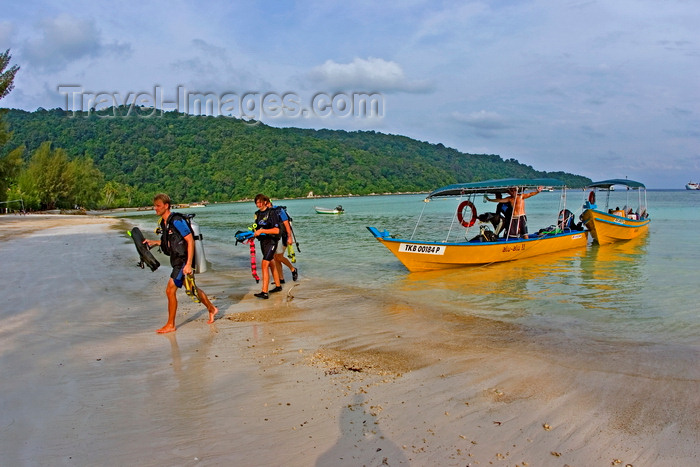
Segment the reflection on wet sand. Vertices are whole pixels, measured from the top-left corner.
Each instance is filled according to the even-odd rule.
[[[526,312],[534,302],[551,301],[557,302],[562,299],[561,290],[571,286],[578,286],[581,263],[586,254],[586,250],[569,250],[562,252],[535,257],[524,261],[497,264],[481,267],[462,268],[453,270],[410,273],[402,278],[397,287],[414,295],[421,296],[433,306],[444,306],[453,311],[486,312],[491,316],[503,313],[516,316]]]
[[[615,307],[625,309],[639,305],[641,289],[646,281],[642,272],[645,266],[648,237],[644,236],[629,241],[606,245],[591,245],[585,250],[571,250],[530,259],[526,261],[496,264],[482,267],[463,268],[454,270],[408,273],[397,281],[396,288],[414,299],[420,300],[434,309],[439,307],[446,311],[462,314],[474,314],[497,318],[517,318],[535,314],[562,313],[577,313],[583,309]]]
[[[213,385],[214,378],[208,365],[212,347],[217,333],[213,330],[205,338],[195,344],[195,349],[188,345],[184,359],[182,355],[176,333],[169,333],[165,335],[169,343],[172,362],[172,375],[160,372],[149,381],[153,386],[153,393],[162,399],[156,411],[152,415],[165,422],[163,426],[171,435],[175,434],[185,437],[194,432],[201,431],[207,424],[206,417],[202,415],[203,409],[215,403],[217,399]]]
[[[582,286],[597,293],[598,299],[602,302],[618,302],[624,299],[624,294],[633,294],[639,292],[639,285],[646,258],[646,252],[648,241],[648,236],[643,236],[628,241],[605,245],[591,244],[588,253],[581,263],[582,276],[583,280]]]

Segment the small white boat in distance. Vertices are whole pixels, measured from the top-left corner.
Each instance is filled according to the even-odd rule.
[[[321,214],[330,214],[335,215],[342,214],[345,212],[342,206],[340,205],[339,205],[334,208],[314,207],[316,213]]]

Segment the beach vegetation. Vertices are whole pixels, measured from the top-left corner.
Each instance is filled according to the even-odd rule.
[[[54,209],[58,207],[65,207],[76,180],[74,171],[70,170],[70,163],[66,151],[62,149],[52,149],[50,141],[41,144],[34,153],[20,179],[20,189],[22,193],[27,193],[31,199],[27,202],[32,207],[44,209]],[[39,206],[35,206],[38,200]]]
[[[23,157],[24,147],[20,147],[10,151],[4,156],[0,158],[0,201],[4,201],[7,200],[13,183],[17,178],[24,163]]]
[[[53,148],[51,142],[44,142],[33,154],[24,170],[18,170],[17,182],[14,190],[13,195],[24,200],[26,206],[31,209],[83,208],[92,209],[103,207],[117,201],[123,201],[122,194],[123,190],[118,184],[114,183],[107,187],[104,182],[104,175],[95,165],[93,160],[88,156],[81,156],[71,160],[65,150],[61,148]],[[112,188],[120,195],[109,197],[110,202],[105,202],[106,188]],[[13,158],[25,151],[16,150]]]
[[[8,197],[9,192],[12,182],[17,176],[22,163],[21,154],[23,150],[16,149],[11,150],[4,154],[0,154],[0,201],[5,201]],[[11,59],[9,48],[4,53],[0,53],[0,99],[6,96],[14,87],[14,78],[19,69],[17,65],[7,68]],[[0,109],[0,148],[4,147],[8,142],[11,136],[8,130],[8,124],[3,120],[3,116],[7,113],[7,109]]]
[[[14,65],[8,68],[8,66],[12,57],[8,48],[6,51],[0,54],[0,99],[6,96],[14,87],[14,78],[21,67]]]

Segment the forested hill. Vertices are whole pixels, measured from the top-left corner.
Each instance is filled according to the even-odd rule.
[[[251,197],[261,191],[275,198],[305,196],[311,191],[317,195],[335,195],[427,191],[446,184],[496,178],[520,177],[524,178],[551,177],[561,179],[569,186],[582,186],[591,181],[587,178],[560,172],[540,172],[513,159],[505,160],[496,155],[465,154],[443,146],[370,131],[354,132],[271,127],[260,123],[254,124],[229,117],[210,117],[190,116],[173,112],[151,117],[109,117],[40,109],[34,112],[11,110],[3,117],[13,135],[1,154],[22,145],[26,147],[25,160],[29,160],[42,143],[50,140],[53,148],[63,148],[70,158],[87,155],[104,176],[104,182],[130,190],[130,204],[149,204],[154,193],[166,191],[179,203],[201,200],[227,201]],[[116,109],[116,114],[125,115],[128,109]]]

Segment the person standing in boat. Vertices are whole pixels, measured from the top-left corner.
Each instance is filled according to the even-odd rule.
[[[517,187],[509,187],[508,192],[509,196],[504,198],[497,198],[493,199],[485,197],[487,201],[499,203],[509,203],[512,207],[512,217],[509,224],[508,237],[516,237],[528,238],[527,224],[527,220],[524,200],[541,192],[543,188],[540,186],[534,191],[527,193],[519,193]]]

